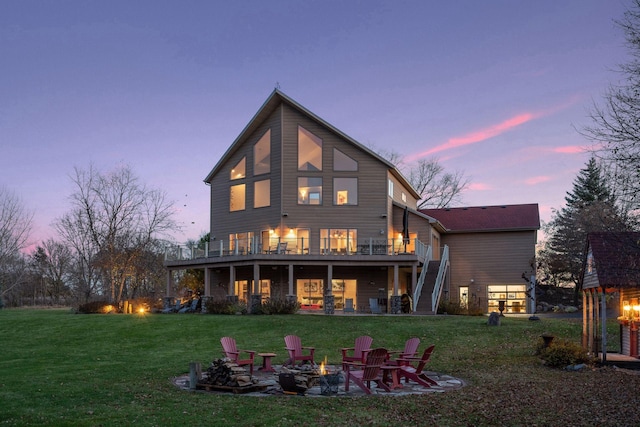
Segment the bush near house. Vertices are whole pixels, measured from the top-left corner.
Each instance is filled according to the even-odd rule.
[[[272,298],[267,299],[263,301],[259,312],[258,314],[276,315],[277,314],[294,314],[298,312],[301,306],[299,302],[297,301],[284,298]]]
[[[472,302],[464,305],[459,303],[458,301],[449,301],[441,300],[437,309],[438,314],[462,315],[477,316],[481,316],[485,314],[484,309],[478,304]]]
[[[565,368],[568,366],[579,364],[590,364],[594,363],[594,359],[588,355],[587,351],[580,345],[572,341],[564,339],[555,339],[546,347],[544,341],[541,337],[536,345],[536,354],[539,355],[546,365],[553,368]]]
[[[247,305],[242,302],[235,302],[224,299],[215,298],[213,299],[209,299],[205,302],[206,314],[222,314],[226,315],[243,314],[247,314]]]

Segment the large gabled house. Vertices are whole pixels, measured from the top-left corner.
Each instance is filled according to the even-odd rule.
[[[451,279],[466,261],[450,262],[446,238],[457,233],[438,219],[437,211],[421,211],[416,207],[420,196],[394,165],[319,117],[278,90],[274,91],[207,176],[204,182],[211,187],[210,242],[201,250],[173,251],[167,258],[168,277],[167,294],[175,294],[172,271],[198,267],[205,270],[205,298],[219,295],[246,301],[252,311],[266,298],[287,298],[297,300],[303,309],[322,311],[329,314],[339,311],[400,313],[404,312],[435,313],[441,298],[460,297],[444,290],[451,288]],[[508,255],[514,248],[527,247],[527,262],[511,263],[498,260],[496,268],[488,269],[482,281],[488,285],[515,285],[513,277],[525,271],[535,250],[535,240],[528,236],[507,238],[499,249]],[[514,301],[510,306],[515,313],[515,294],[506,286],[500,294]],[[528,211],[537,213],[537,205],[524,205]],[[490,288],[473,290],[485,296]],[[488,246],[481,249],[490,252],[496,249]],[[512,205],[505,208],[510,212],[518,207]],[[487,299],[486,310],[494,309]],[[468,233],[470,239],[479,238],[473,233]],[[494,231],[509,233],[505,228]]]

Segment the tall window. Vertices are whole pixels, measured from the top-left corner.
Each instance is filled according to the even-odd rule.
[[[358,205],[358,178],[333,178],[333,184],[334,198],[333,203],[336,205]]]
[[[298,177],[298,204],[311,205],[322,205],[322,178],[318,177]]]
[[[392,180],[390,178],[388,181],[388,196],[393,198],[394,192],[394,184]]]
[[[235,281],[234,284],[235,295],[237,295],[239,300],[244,302],[248,301],[249,290],[248,288],[249,284],[247,280],[238,280],[240,281]]]
[[[258,175],[268,173],[270,172],[270,129],[265,132],[265,133],[260,139],[254,146],[254,169],[253,171],[254,175]]]
[[[320,234],[321,240],[320,245],[321,253],[326,254],[343,254],[356,252],[357,244],[357,229],[321,229]]]
[[[244,232],[242,233],[231,233],[229,236],[229,250],[234,253],[241,254],[250,253],[252,252],[253,236],[254,236],[253,232]]]
[[[332,293],[335,299],[334,302],[336,309],[344,309],[346,299],[351,299],[354,304],[356,300],[357,281],[352,279],[351,280],[339,279],[332,279]]]
[[[241,184],[239,185],[235,185],[230,187],[230,211],[239,211],[245,209],[245,192],[246,194],[245,184]]]
[[[270,180],[268,179],[266,180],[256,181],[254,184],[254,208],[257,208],[270,206]]]
[[[322,139],[300,126],[298,126],[298,170],[303,171],[322,171],[322,147],[323,143]]]
[[[230,179],[233,180],[244,178],[246,177],[246,157],[243,157],[230,172]]]

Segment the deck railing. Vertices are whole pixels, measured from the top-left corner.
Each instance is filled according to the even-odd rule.
[[[249,239],[221,240],[189,246],[183,245],[169,246],[165,252],[165,261],[172,261],[189,260],[210,257],[245,256],[258,254],[293,255],[344,255],[348,256],[357,255],[398,255],[415,254],[423,263],[426,258],[430,247],[417,239],[410,240],[369,238],[356,240],[329,238],[321,239],[320,244],[314,247],[310,247],[308,238],[273,238],[263,241],[254,237]]]

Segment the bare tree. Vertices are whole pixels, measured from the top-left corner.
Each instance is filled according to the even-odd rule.
[[[421,198],[418,204],[418,208],[445,208],[457,203],[461,202],[461,194],[469,183],[468,178],[465,177],[462,172],[445,172],[444,168],[440,165],[438,158],[432,158],[428,159],[421,159],[409,171],[408,180],[421,196]]]
[[[612,180],[613,189],[623,209],[631,212],[640,209],[640,133],[640,0],[633,0],[631,8],[625,13],[624,18],[615,23],[623,30],[630,55],[629,62],[619,65],[619,71],[624,77],[622,83],[610,85],[601,105],[594,104],[591,115],[593,125],[585,127],[581,132],[596,143],[593,152],[609,164],[608,170]]]
[[[93,268],[98,268],[104,289],[115,304],[121,302],[127,281],[135,275],[137,262],[143,259],[145,252],[153,249],[157,241],[178,228],[172,217],[173,213],[172,204],[166,201],[165,194],[159,190],[146,188],[127,166],[107,174],[103,174],[91,167],[88,171],[75,168],[75,176],[71,178],[76,186],[76,192],[71,195],[72,209],[55,223],[55,227],[64,240],[70,243],[78,253],[81,270],[87,273]],[[95,275],[91,274],[84,277],[91,280]]]
[[[24,276],[23,261],[20,251],[26,247],[29,237],[32,225],[33,213],[28,212],[17,195],[3,186],[0,186],[0,307],[2,307],[2,297],[13,288],[17,286],[21,283]]]
[[[378,150],[379,154],[392,163],[406,176],[408,181],[421,197],[418,203],[418,208],[433,208],[437,209],[449,207],[462,201],[462,194],[469,184],[469,179],[465,177],[463,172],[458,171],[452,172],[446,172],[440,163],[438,158],[434,157],[419,160],[414,164],[406,164],[400,154],[392,150]]]
[[[72,277],[74,261],[71,249],[66,245],[53,239],[49,239],[42,242],[36,249],[32,256],[32,264],[36,274],[40,277],[44,285],[45,297],[49,303],[58,304],[63,299],[70,295],[70,290],[69,285]]]
[[[3,263],[26,247],[31,230],[32,225],[33,213],[27,212],[19,198],[12,192],[3,186],[0,189],[0,268],[2,268]]]

